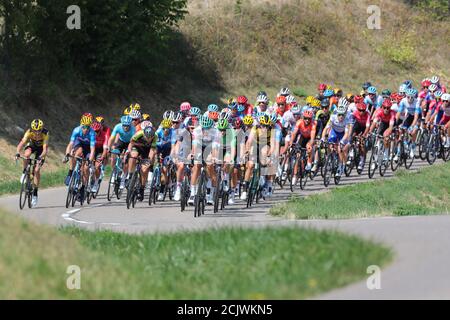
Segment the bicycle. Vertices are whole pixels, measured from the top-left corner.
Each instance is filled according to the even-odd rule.
[[[176,182],[177,184],[176,171],[175,166],[172,160],[170,160],[167,166],[167,178],[166,185],[164,193],[163,201],[165,200],[167,195],[169,196],[169,200],[173,200],[175,192]]]
[[[206,167],[206,163],[202,158],[202,164],[200,170],[199,180],[197,193],[195,197],[194,204],[195,208],[194,209],[194,217],[199,217],[202,215],[204,215],[206,203],[206,189],[207,180]]]
[[[81,206],[83,205],[84,201],[85,194],[80,192],[81,188],[83,187],[81,169],[83,164],[90,161],[81,157],[68,155],[70,156],[67,157],[71,157],[76,159],[76,164],[69,182],[67,191],[66,202],[66,209],[70,206],[74,207],[76,201],[78,200]]]
[[[153,175],[152,180],[150,186],[149,200],[148,203],[149,205],[154,204],[156,204],[157,199],[159,192],[161,188],[161,170],[160,165],[162,161],[162,160],[159,153],[155,164],[153,168]]]
[[[331,144],[327,143],[327,148],[330,144],[331,145],[331,149],[326,156],[326,158],[324,168],[324,186],[327,188],[331,180],[331,176],[333,176],[335,185],[339,184],[340,180],[340,176],[336,174],[339,166],[339,158],[338,153],[336,149],[336,144]]]
[[[127,190],[126,201],[127,209],[130,209],[130,206],[134,208],[137,201],[140,197],[140,191],[142,186],[141,181],[141,165],[142,159],[139,157],[133,158],[135,157],[130,157],[128,158],[135,159],[136,159],[136,168],[132,175],[128,184]]]
[[[308,177],[308,173],[305,168],[306,167],[307,159],[307,152],[306,148],[303,148],[297,145],[294,149],[295,158],[294,167],[298,161],[297,178],[298,183],[299,181],[299,186],[301,190],[304,190]],[[293,191],[294,185],[293,187],[292,178],[290,184],[291,191]]]
[[[191,167],[193,164],[193,157],[191,160],[191,165],[189,165],[185,163],[184,168],[184,175],[183,180],[181,186],[181,195],[180,200],[181,212],[183,212],[188,204],[188,200],[190,196],[190,189],[191,171]]]
[[[126,177],[123,177],[123,154],[121,155],[119,150],[113,150],[109,153],[117,155],[115,162],[109,181],[107,195],[107,201],[111,201],[113,194],[115,194],[117,199],[119,200],[122,194],[123,190],[124,189],[120,189],[120,185],[121,179]]]
[[[21,210],[25,207],[25,203],[28,202],[28,208],[32,208],[32,197],[34,190],[33,184],[35,168],[40,159],[36,159],[26,158],[21,156],[16,159],[16,165],[17,163],[17,159],[21,158],[22,159],[28,161],[25,170],[25,176],[21,184],[21,189],[19,199],[19,206]]]
[[[441,158],[445,161],[447,161],[450,155],[450,148],[445,148],[445,146],[442,137],[442,132],[443,126],[433,125],[429,139],[426,152],[426,160],[431,166],[439,156]]]
[[[379,169],[380,176],[383,176],[385,172],[387,167],[387,163],[384,159],[384,153],[385,149],[383,141],[383,136],[375,133],[371,133],[375,138],[375,142],[372,149],[371,156],[369,161],[368,176],[371,180],[372,179],[377,169]]]

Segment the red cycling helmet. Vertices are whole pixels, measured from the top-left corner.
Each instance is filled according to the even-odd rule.
[[[327,86],[326,84],[322,83],[320,85],[319,83],[318,90],[326,90]]]
[[[286,97],[284,96],[278,96],[276,99],[276,103],[279,104],[286,104]]]
[[[383,103],[382,104],[383,107],[387,107],[391,108],[392,107],[392,103],[390,99],[384,99]]]
[[[233,123],[234,124],[234,128],[236,129],[240,129],[242,127],[243,123],[241,119],[242,118],[236,118]]]
[[[211,120],[216,121],[217,121],[219,117],[219,113],[214,111],[210,111],[208,114],[208,116]]]
[[[91,126],[94,131],[98,131],[101,130],[102,126],[99,122],[95,121],[97,122],[93,122]]]
[[[310,110],[305,110],[303,113],[303,118],[308,118],[312,119],[313,116],[313,112]]]
[[[248,100],[246,96],[238,96],[237,99],[237,103],[243,105],[247,104],[248,102]]]
[[[358,95],[356,96],[354,96],[354,102],[355,104],[362,103],[364,99],[362,96]]]
[[[429,80],[423,80],[421,83],[422,87],[429,87],[431,85],[431,81]]]
[[[357,110],[362,111],[366,111],[367,109],[367,105],[365,103],[361,102],[359,103],[357,103],[356,106]]]
[[[191,104],[188,102],[182,102],[180,106],[180,111],[189,111],[191,108]]]

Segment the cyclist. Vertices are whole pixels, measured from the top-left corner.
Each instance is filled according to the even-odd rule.
[[[439,125],[444,125],[447,132],[447,137],[445,140],[445,146],[446,148],[450,148],[450,94],[448,93],[444,93],[441,97],[442,102],[440,106],[441,111],[442,109],[443,115],[440,121],[439,120]]]
[[[204,115],[200,117],[199,125],[196,126],[192,134],[192,153],[194,156],[194,164],[191,177],[191,190],[190,197],[188,201],[189,204],[194,204],[195,196],[197,195],[198,187],[198,181],[202,164],[202,158],[206,163],[206,170],[209,177],[207,192],[207,204],[213,204],[213,195],[215,191],[216,179],[213,163],[213,160],[217,159],[218,150],[217,149],[219,145],[219,135],[214,125],[214,121],[208,116]],[[210,184],[212,179],[212,185]]]
[[[141,167],[141,187],[139,191],[139,200],[144,200],[144,194],[145,186],[148,180],[148,175],[150,168],[153,163],[155,159],[156,152],[156,144],[157,138],[154,131],[153,127],[149,126],[142,130],[136,132],[132,137],[128,146],[128,152],[130,156],[128,160],[128,168],[129,168],[127,180],[129,180],[136,169],[136,163],[139,156],[143,161]]]
[[[363,103],[365,102],[361,102],[356,105],[356,110],[352,112],[353,118],[355,122],[352,129],[352,138],[358,136],[367,137],[370,127],[370,122],[371,116],[369,112],[367,112],[367,106]],[[366,152],[365,146],[362,142],[360,145],[360,155],[361,153],[360,161],[358,165],[358,170],[363,170],[365,162]]]
[[[378,128],[377,135],[383,135],[384,151],[383,160],[388,162],[389,158],[389,145],[390,141],[389,137],[393,130],[395,124],[395,120],[396,112],[392,110],[391,111],[392,103],[390,99],[385,99],[382,104],[382,108],[378,109],[375,114],[373,120],[372,124],[370,128],[370,133],[377,127]]]
[[[316,96],[317,99],[322,100],[324,99],[324,93],[327,87],[328,86],[324,83],[322,83],[318,85],[318,94]]]
[[[443,93],[447,93],[447,89],[442,83],[441,85],[440,78],[438,76],[434,76],[430,79],[431,83],[431,84],[435,84],[437,87],[437,89]]]
[[[254,109],[254,114],[266,112],[268,113],[272,112],[273,108],[269,107],[271,108],[268,107],[269,100],[268,96],[264,94],[261,94],[257,96],[257,105]]]
[[[406,90],[406,97],[401,100],[399,106],[398,113],[405,113],[406,115],[405,119],[402,124],[402,129],[408,129],[409,133],[412,138],[411,153],[411,157],[415,156],[414,155],[415,149],[415,142],[418,128],[419,120],[422,110],[420,106],[419,102],[416,97],[417,93],[416,89],[411,88]]]
[[[22,139],[17,146],[16,151],[16,160],[20,157],[20,153],[23,147],[24,149],[24,158],[29,159],[34,153],[34,158],[38,160],[34,173],[32,203],[32,207],[36,207],[38,200],[38,189],[40,181],[40,170],[45,161],[45,158],[48,152],[49,131],[44,126],[42,119],[33,119],[29,128],[25,133]],[[25,172],[27,164],[27,160],[23,160],[23,172],[20,180],[22,184],[25,177]]]
[[[131,139],[136,132],[135,128],[132,124],[132,120],[130,116],[121,116],[121,122],[114,127],[113,131],[109,140],[108,145],[109,150],[117,150],[121,153],[125,151],[128,154],[127,150]],[[123,177],[124,178],[128,176],[128,161],[124,160]],[[114,168],[115,163],[117,154],[112,154],[111,161],[111,167]],[[121,182],[119,188],[124,189],[125,187],[126,179],[121,179]]]
[[[139,110],[135,109],[133,109],[130,114],[130,116],[132,120],[132,124],[135,128],[136,132],[140,131],[141,129],[141,124],[140,126],[141,120],[141,113]]]
[[[368,111],[372,114],[374,114],[376,109],[377,109],[381,106],[380,102],[381,102],[378,98],[377,94],[377,90],[376,87],[372,86],[368,88],[367,89],[367,94],[364,99],[364,103],[367,105],[368,109]]]
[[[248,103],[248,98],[244,95],[242,95],[237,97],[236,101],[238,105],[238,109],[240,105],[241,106],[245,107],[243,111],[239,111],[245,116],[246,115],[250,115],[253,113],[253,109],[254,109],[253,105]]]
[[[158,201],[162,201],[164,198],[165,188],[168,183],[168,173],[167,166],[172,157],[171,156],[172,147],[177,141],[174,130],[172,127],[173,124],[171,119],[164,119],[161,123],[159,128],[156,132],[157,140],[156,145],[157,149],[157,153],[160,155],[163,162],[161,178],[161,188],[158,197]]]
[[[100,122],[96,121],[90,126],[92,127],[96,134],[95,155],[94,157],[97,161],[95,163],[95,182],[92,188],[92,192],[95,193],[98,191],[99,184],[99,180],[102,172],[102,167],[103,163],[107,156],[108,148],[109,134],[108,130],[105,130]]]
[[[92,115],[88,115],[84,114],[80,121],[80,126],[73,129],[70,141],[66,148],[66,153],[65,162],[69,160],[69,156],[75,156],[70,158],[69,169],[68,175],[66,176],[65,183],[68,187],[76,161],[75,157],[80,157],[87,159],[91,162],[94,160],[96,139],[95,131],[91,128],[92,120]],[[86,162],[81,169],[83,183],[80,192],[82,197],[84,194],[84,187],[87,183],[88,177],[88,167]]]

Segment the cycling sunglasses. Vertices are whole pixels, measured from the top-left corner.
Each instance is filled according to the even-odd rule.
[[[89,126],[82,126],[81,128],[84,130],[87,130],[91,127]]]

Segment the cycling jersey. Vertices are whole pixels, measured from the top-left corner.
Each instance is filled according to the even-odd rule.
[[[108,145],[108,141],[111,133],[109,127],[103,127],[103,129],[97,133],[96,134],[96,143],[95,145],[96,149],[105,147]]]
[[[357,123],[363,126],[369,127],[370,125],[371,114],[367,111],[363,113],[362,113],[358,110],[357,110],[352,113],[352,114],[356,124]]]
[[[113,130],[112,135],[115,138],[119,133],[119,140],[123,141],[121,142],[129,143],[131,139],[136,132],[136,130],[134,126],[130,126],[130,127],[128,131],[124,131],[122,124],[121,125],[120,123],[116,125]]]
[[[164,133],[165,129],[161,128],[160,128],[156,131],[157,141],[157,146],[160,147],[169,147],[177,142],[177,138],[175,134],[175,130],[171,128],[170,127],[169,132],[166,136]]]
[[[82,126],[79,126],[75,128],[74,129],[71,136],[70,141],[76,145],[81,145],[86,146],[95,147],[96,141],[96,136],[95,131],[91,128],[88,129],[84,135],[83,133]]]
[[[197,126],[193,131],[193,145],[202,146],[207,146],[212,145],[213,148],[217,148],[220,145],[218,137],[219,137],[217,128],[204,129],[200,126]]]
[[[292,128],[295,126],[296,122],[295,118],[291,110],[287,111],[286,111],[283,116],[283,127],[288,128]]]
[[[36,132],[29,129],[26,131],[22,139],[23,142],[32,145],[40,147],[41,146],[46,145],[48,144],[49,134],[48,130],[44,128],[41,132]]]
[[[400,102],[398,112],[407,114],[408,115],[420,114],[422,110],[421,109],[420,105],[417,99],[416,100],[415,98],[411,104],[408,100],[408,98],[404,97]]]
[[[310,140],[312,132],[316,130],[316,121],[309,121],[311,122],[307,125],[303,118],[297,121],[296,126],[297,131],[299,136],[301,136]]]
[[[155,148],[157,144],[157,139],[156,135],[149,139],[146,136],[145,138],[144,132],[145,131],[141,130],[137,132],[131,137],[131,141],[138,144],[138,146],[140,146],[146,148]]]
[[[395,121],[396,112],[392,110],[390,110],[388,114],[385,114],[383,109],[378,109],[375,114],[374,120],[376,121],[380,121],[384,123],[388,123],[391,125],[393,125]]]
[[[347,115],[342,119],[344,120],[340,120],[337,114],[335,113],[331,115],[327,125],[328,128],[331,127],[333,131],[337,132],[338,133],[344,133],[349,125],[353,123],[353,118],[348,112]]]

